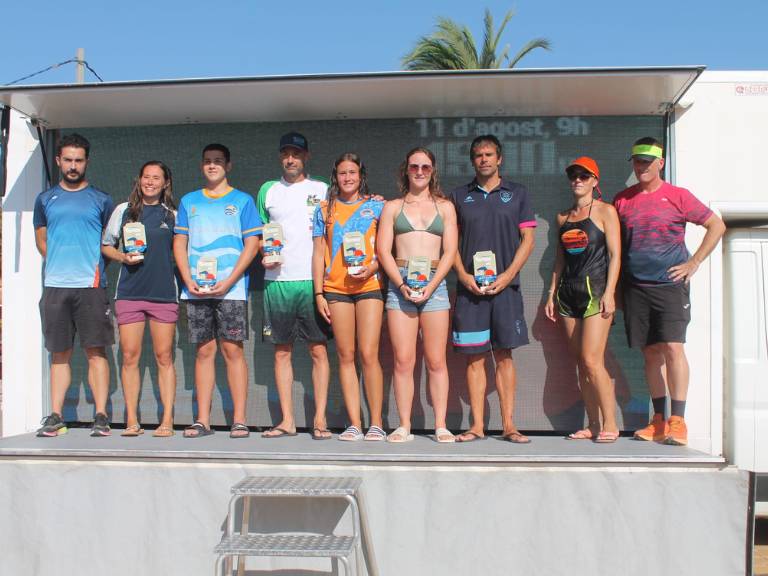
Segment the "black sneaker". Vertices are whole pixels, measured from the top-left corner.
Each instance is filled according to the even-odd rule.
[[[105,413],[96,413],[95,420],[92,428],[91,437],[97,437],[110,436],[111,432],[108,419]]]
[[[41,421],[42,426],[37,431],[37,437],[53,437],[65,434],[68,430],[60,415],[54,412]]]

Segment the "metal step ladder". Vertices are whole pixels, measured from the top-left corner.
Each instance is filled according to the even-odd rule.
[[[220,576],[224,567],[228,576],[232,574],[232,561],[236,556],[238,576],[244,573],[245,557],[312,557],[337,559],[343,565],[346,576],[351,574],[350,556],[355,555],[355,575],[362,576],[363,559],[369,576],[378,576],[362,492],[362,479],[354,477],[266,477],[253,476],[245,478],[232,487],[227,519],[226,532],[214,550],[217,555],[215,574]],[[351,509],[353,528],[353,535],[317,534],[305,533],[300,530],[290,533],[249,533],[251,503],[254,498],[285,497],[312,499],[345,499]],[[235,508],[242,499],[242,520],[239,534],[235,532]]]

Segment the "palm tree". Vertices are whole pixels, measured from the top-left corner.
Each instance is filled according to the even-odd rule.
[[[490,12],[486,7],[484,19],[484,37],[482,52],[478,53],[473,35],[467,26],[459,24],[449,18],[439,17],[436,26],[436,31],[430,35],[421,37],[411,52],[401,59],[405,70],[449,70],[472,69],[499,69],[506,60],[510,69],[514,67],[522,58],[535,49],[540,48],[551,50],[551,44],[547,39],[539,38],[529,41],[510,61],[508,57],[509,45],[505,45],[500,54],[497,53],[501,36],[506,26],[514,15],[514,11],[507,12],[497,31],[494,31],[493,18]]]

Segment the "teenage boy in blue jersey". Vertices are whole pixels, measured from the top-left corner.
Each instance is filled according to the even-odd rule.
[[[511,349],[528,343],[527,327],[523,313],[523,302],[519,284],[519,272],[532,252],[536,222],[525,186],[501,178],[502,146],[493,134],[476,137],[471,146],[469,155],[477,176],[473,181],[452,191],[450,197],[455,205],[458,219],[460,243],[455,265],[458,282],[452,327],[454,351],[467,355],[467,382],[472,418],[470,429],[456,437],[456,441],[466,442],[484,439],[484,408],[486,384],[486,354],[492,351],[496,367],[495,378],[502,418],[502,438],[512,443],[529,443],[529,439],[518,431],[514,423],[514,402],[516,378]],[[476,252],[494,251],[498,273],[496,279],[489,286],[479,287],[473,273],[473,257]]]
[[[198,413],[195,422],[184,431],[185,437],[199,437],[212,434],[210,427],[210,409],[215,380],[215,360],[218,339],[226,366],[228,382],[233,404],[233,421],[230,432],[232,439],[250,436],[246,421],[246,409],[248,374],[242,344],[248,338],[247,303],[248,276],[247,269],[259,248],[259,237],[262,233],[262,223],[251,196],[229,185],[227,175],[232,167],[229,148],[220,144],[210,144],[203,149],[201,168],[205,182],[205,188],[186,194],[181,200],[177,214],[173,247],[174,255],[184,287],[181,297],[186,303],[190,343],[196,344],[195,380]],[[216,282],[209,291],[203,291],[192,276],[201,257],[215,256],[217,261]]]
[[[36,197],[33,215],[36,246],[44,260],[44,285],[40,308],[46,348],[51,354],[50,378],[52,413],[45,418],[36,435],[42,437],[52,437],[66,433],[67,428],[61,417],[66,393],[71,381],[70,363],[76,332],[88,361],[88,382],[93,395],[96,413],[91,436],[110,436],[109,422],[106,412],[109,382],[109,368],[105,348],[115,343],[105,282],[104,263],[100,249],[101,237],[113,209],[113,202],[108,195],[90,185],[86,178],[90,144],[85,138],[77,134],[70,134],[59,140],[55,159],[61,173],[60,183]]]

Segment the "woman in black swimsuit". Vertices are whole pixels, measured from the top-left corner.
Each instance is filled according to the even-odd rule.
[[[613,206],[602,201],[598,187],[599,171],[597,163],[589,157],[580,157],[572,162],[566,170],[573,196],[573,205],[557,215],[559,238],[556,260],[545,309],[546,316],[554,323],[559,315],[572,351],[578,362],[579,381],[589,423],[587,427],[569,435],[569,440],[590,439],[602,443],[613,443],[619,436],[615,417],[616,403],[613,383],[605,367],[604,354],[615,308],[614,295],[620,267],[620,225],[616,211]]]

